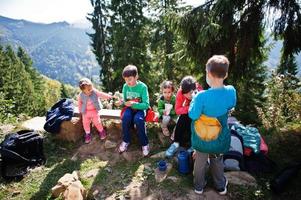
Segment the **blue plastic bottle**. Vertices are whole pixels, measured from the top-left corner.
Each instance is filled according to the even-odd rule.
[[[189,173],[189,153],[186,151],[180,151],[177,156],[178,160],[178,170],[181,174],[185,174]]]

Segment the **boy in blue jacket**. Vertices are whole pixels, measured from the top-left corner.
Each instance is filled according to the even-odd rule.
[[[220,195],[225,195],[227,192],[227,187],[228,181],[224,175],[223,154],[229,150],[230,142],[230,132],[227,125],[228,112],[236,105],[236,91],[234,87],[230,85],[225,86],[224,81],[227,77],[228,73],[229,63],[228,59],[224,56],[220,55],[215,55],[207,61],[206,68],[206,81],[210,88],[198,93],[193,99],[189,108],[189,117],[193,120],[191,128],[192,128],[192,134],[191,138],[192,146],[196,151],[192,154],[195,159],[194,168],[194,181],[195,193],[202,194],[203,190],[206,185],[205,175],[208,158],[210,159],[210,169],[216,189]],[[198,128],[197,125],[198,120],[204,120],[204,118],[215,121],[218,131],[215,131],[216,135],[214,136],[207,134],[207,129]]]

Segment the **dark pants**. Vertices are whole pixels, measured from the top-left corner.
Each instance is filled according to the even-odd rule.
[[[127,108],[124,113],[122,119],[122,125],[123,141],[130,144],[131,138],[130,130],[133,124],[133,122],[136,126],[138,132],[138,136],[140,144],[143,146],[148,145],[148,138],[146,134],[145,121],[145,115],[143,110],[134,110],[130,108]]]
[[[174,142],[178,142],[180,146],[185,147],[190,147],[191,145],[191,124],[192,120],[189,118],[188,114],[181,114],[178,119],[176,124],[175,133]]]
[[[224,187],[226,183],[226,179],[224,175],[223,155],[213,156],[208,155],[210,154],[200,152],[198,151],[194,151],[196,152],[195,156],[194,171],[194,181],[195,189],[200,190],[201,190],[206,186],[206,182],[205,175],[208,168],[208,157],[210,161],[209,169],[213,178],[214,184],[217,189],[221,188],[225,188]]]

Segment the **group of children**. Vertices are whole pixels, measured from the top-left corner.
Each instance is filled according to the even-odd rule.
[[[225,151],[229,149],[230,141],[230,135],[227,125],[221,122],[221,132],[226,133],[226,137],[218,137],[213,141],[209,141],[201,137],[197,137],[201,144],[214,146],[223,145],[223,150],[215,150],[213,149],[208,151],[193,145],[192,132],[195,133],[195,122],[202,116],[216,119],[223,115],[227,116],[228,112],[236,105],[236,91],[232,85],[225,86],[223,82],[227,77],[228,73],[229,61],[225,56],[215,55],[209,59],[206,65],[206,81],[210,88],[204,91],[192,76],[185,76],[182,80],[175,96],[175,85],[170,81],[164,81],[161,85],[161,91],[162,95],[158,101],[158,111],[161,122],[162,133],[166,136],[171,136],[167,126],[173,121],[176,123],[172,136],[173,142],[166,151],[166,157],[171,157],[175,154],[179,147],[184,147],[191,153],[194,159],[194,181],[195,191],[198,195],[203,193],[203,189],[206,185],[205,174],[209,159],[210,168],[215,186],[219,194],[223,195],[227,193],[227,186],[228,182],[224,175],[222,156]],[[148,89],[144,83],[138,80],[138,71],[136,66],[132,65],[128,65],[123,70],[122,76],[125,82],[122,89],[123,99],[118,104],[125,107],[122,117],[122,141],[118,149],[120,153],[126,151],[130,143],[131,139],[130,129],[134,124],[137,129],[139,141],[142,147],[142,152],[143,156],[148,156],[150,151],[148,138],[146,133],[145,120],[145,111],[150,107]],[[85,143],[91,142],[90,124],[91,120],[98,130],[101,141],[106,138],[106,133],[102,125],[98,112],[101,108],[101,104],[97,99],[112,99],[112,95],[96,90],[88,79],[83,79],[79,82],[79,86],[82,91],[78,97],[79,110],[82,114],[83,124],[85,132]],[[219,140],[223,141],[219,143],[214,143]]]

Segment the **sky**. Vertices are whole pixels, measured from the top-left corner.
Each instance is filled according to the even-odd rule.
[[[90,0],[0,0],[0,15],[11,18],[16,19],[23,19],[34,22],[47,23],[57,22],[62,21],[66,21],[70,23],[83,22],[88,14],[86,13],[91,13],[93,9],[91,5]],[[189,5],[195,6],[199,5],[202,0],[183,0]]]

